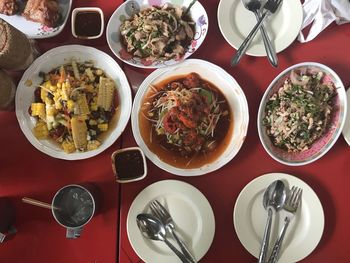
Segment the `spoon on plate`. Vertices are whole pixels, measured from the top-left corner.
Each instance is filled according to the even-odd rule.
[[[150,214],[138,214],[136,220],[137,224],[142,234],[147,238],[152,240],[161,241],[165,242],[168,247],[180,258],[182,262],[187,263],[191,262],[184,256],[184,255],[167,240],[166,235],[166,230],[164,226],[158,218]]]
[[[286,188],[284,184],[281,180],[277,180],[272,182],[264,192],[263,200],[263,204],[268,213],[268,216],[264,232],[263,239],[258,259],[259,263],[265,263],[266,254],[268,249],[269,239],[271,228],[273,208],[276,212],[283,208],[286,198],[287,194],[286,192]]]
[[[278,60],[274,46],[272,44],[268,34],[263,24],[260,29],[265,48],[267,55],[268,59],[272,66],[277,67],[278,65]],[[261,16],[260,12],[261,4],[261,0],[242,0],[242,2],[245,7],[245,8],[254,13],[255,16],[257,20],[259,20]]]

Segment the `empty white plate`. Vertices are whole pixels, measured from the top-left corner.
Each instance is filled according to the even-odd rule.
[[[295,39],[300,32],[303,19],[303,15],[302,6],[300,0],[287,0],[289,1],[284,1],[276,13],[267,18],[264,24],[277,53],[280,52],[289,46]],[[251,30],[257,22],[254,14],[245,8],[241,0],[221,0],[218,9],[218,21],[221,32],[224,37],[229,44],[237,50],[241,44],[248,35]],[[246,54],[254,56],[267,56],[260,32],[259,31],[248,48]]]
[[[300,261],[311,253],[317,246],[322,236],[324,227],[324,215],[322,206],[317,196],[310,186],[301,180],[291,175],[280,173],[269,173],[261,176],[253,180],[243,189],[238,197],[234,208],[233,219],[235,229],[239,239],[243,245],[253,256],[258,257],[267,217],[267,213],[263,206],[263,195],[265,190],[269,184],[276,180],[282,180],[287,187],[297,186],[303,188],[302,198],[302,202],[288,228],[282,246],[279,263],[290,263]],[[269,248],[268,259],[273,246],[283,225],[285,214],[283,210],[273,216],[272,229]]]

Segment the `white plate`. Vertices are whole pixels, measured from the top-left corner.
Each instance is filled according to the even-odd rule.
[[[282,5],[276,13],[267,18],[266,22],[264,24],[277,53],[280,52],[289,46],[295,39],[300,32],[303,18],[302,6],[300,0],[289,0],[287,1],[283,1]],[[221,0],[218,9],[218,21],[221,32],[224,37],[229,44],[237,50],[241,44],[248,35],[251,30],[257,22],[254,14],[245,8],[241,0]],[[246,54],[253,56],[267,56],[260,32],[259,31],[248,48]]]
[[[37,59],[33,63],[24,73],[19,83],[17,88],[15,106],[16,104],[16,114],[21,130],[34,147],[46,154],[53,157],[61,159],[72,160],[84,159],[92,157],[102,152],[114,143],[123,131],[130,117],[132,103],[130,86],[124,73],[116,61],[111,57],[105,53],[97,49],[91,47],[78,45],[68,45],[52,49],[42,55]],[[38,85],[43,81],[38,72],[47,72],[61,65],[70,63],[73,58],[78,62],[93,61],[94,65],[104,70],[107,75],[115,81],[119,99],[119,118],[114,127],[110,127],[111,131],[107,138],[105,138],[100,147],[95,150],[84,152],[65,153],[60,147],[51,140],[39,140],[34,136],[33,131],[36,121],[34,118],[29,115],[28,110],[31,104],[34,100],[34,92]],[[25,83],[29,80],[32,84],[29,86]]]
[[[279,263],[290,263],[299,261],[306,257],[314,250],[321,239],[324,227],[324,215],[322,206],[317,196],[311,187],[301,180],[291,175],[280,173],[271,173],[260,176],[249,183],[241,192],[236,201],[233,216],[234,226],[239,239],[243,245],[253,256],[258,257],[264,229],[267,217],[267,213],[264,208],[262,202],[265,189],[275,180],[282,180],[287,187],[297,186],[303,189],[301,206],[298,210],[287,231],[282,247]],[[270,253],[281,228],[283,224],[284,212],[280,211],[273,219],[272,230],[270,238]]]
[[[188,6],[193,0],[184,0],[180,1],[176,0],[160,0],[156,1],[142,0],[129,0],[118,7],[109,20],[106,31],[106,36],[109,47],[118,58],[129,65],[142,68],[158,68],[176,64],[192,55],[199,47],[205,39],[208,29],[208,17],[206,11],[199,1],[194,4],[190,10],[190,15],[195,23],[195,35],[188,50],[180,60],[170,59],[172,60],[162,61],[158,60],[150,64],[147,62],[136,57],[132,57],[127,54],[120,41],[120,26],[123,21],[131,16],[131,10],[142,10],[148,8],[152,5],[162,6],[166,3],[170,3],[176,6]]]
[[[181,64],[159,69],[150,74],[143,82],[140,86],[134,100],[131,119],[132,123],[132,128],[135,139],[140,148],[144,151],[145,155],[156,165],[162,169],[173,174],[185,176],[191,176],[202,175],[219,169],[233,159],[240,149],[245,139],[247,132],[249,120],[249,113],[247,101],[243,91],[233,77],[221,68],[207,61],[196,59],[188,59]],[[178,168],[168,164],[163,161],[155,154],[150,150],[143,140],[140,134],[138,117],[142,101],[152,83],[157,83],[172,76],[188,74],[192,72],[196,72],[203,78],[208,80],[219,87],[229,104],[231,109],[234,121],[232,137],[223,153],[215,160],[198,168],[186,169]]]
[[[133,248],[140,258],[146,262],[170,263],[175,262],[180,262],[176,255],[161,241],[154,241],[144,238],[139,229],[136,222],[137,215],[141,213],[150,213],[149,204],[156,199],[160,201],[168,210],[175,222],[179,233],[197,260],[201,259],[209,249],[213,240],[215,231],[215,218],[211,207],[205,196],[197,189],[190,184],[174,180],[164,180],[156,183],[149,186],[140,192],[131,205],[127,218],[127,231],[128,237]]]
[[[57,27],[53,28],[45,26],[39,23],[30,21],[25,19],[21,14],[17,14],[12,16],[7,16],[0,13],[0,18],[4,20],[19,30],[26,34],[28,38],[35,39],[39,39],[52,37],[60,33],[63,29],[68,19],[71,10],[72,0],[57,0],[60,9],[61,19],[59,24]],[[21,1],[17,1],[20,6],[20,10],[24,10],[24,4],[27,2]]]
[[[350,146],[350,115],[349,113],[348,116],[345,121],[345,124],[343,130],[343,135],[345,139],[349,146]],[[350,107],[350,88],[348,88],[347,93],[347,100],[348,110]]]

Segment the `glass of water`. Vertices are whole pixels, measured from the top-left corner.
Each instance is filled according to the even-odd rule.
[[[76,238],[80,236],[82,229],[92,218],[96,212],[97,191],[95,186],[90,184],[83,185],[68,185],[60,189],[55,195],[52,202],[52,212],[54,217],[58,223],[67,229],[66,236],[68,238]]]

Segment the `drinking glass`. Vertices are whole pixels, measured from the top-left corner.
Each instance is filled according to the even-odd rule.
[[[83,228],[92,218],[96,212],[98,207],[98,190],[95,185],[91,184],[87,184],[81,185],[72,184],[64,187],[57,191],[52,201],[52,213],[56,221],[61,225],[66,228],[66,238],[76,238],[80,237]]]

